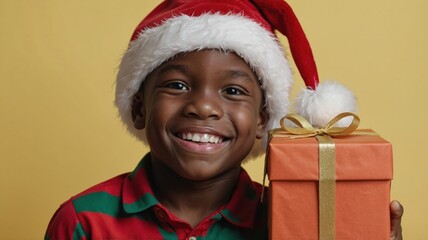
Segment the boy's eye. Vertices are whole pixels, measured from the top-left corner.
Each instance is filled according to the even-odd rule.
[[[166,87],[178,90],[188,90],[188,87],[184,84],[180,82],[170,82],[166,84],[165,87]]]
[[[223,90],[223,92],[229,95],[240,95],[244,94],[244,91],[242,89],[235,87],[227,87],[227,88]]]

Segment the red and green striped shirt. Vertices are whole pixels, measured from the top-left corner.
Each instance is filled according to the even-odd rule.
[[[61,205],[51,220],[47,229],[45,239],[139,239],[156,240],[160,239],[175,240],[188,240],[231,239],[235,240],[244,239],[267,239],[267,209],[265,204],[260,204],[261,185],[252,181],[246,172],[242,169],[238,182],[229,202],[225,206],[214,212],[194,228],[168,211],[156,198],[149,183],[150,154],[147,154],[133,172],[121,175],[99,184],[73,197]]]

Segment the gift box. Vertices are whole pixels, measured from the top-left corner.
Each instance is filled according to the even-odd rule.
[[[319,143],[315,137],[293,139],[281,136],[271,138],[267,153],[267,171],[270,182],[269,195],[269,215],[270,239],[288,240],[287,239],[309,240],[319,239],[320,229],[321,224],[333,230],[334,239],[339,240],[364,239],[373,240],[390,239],[390,216],[389,212],[390,194],[390,185],[392,177],[392,145],[369,130],[366,134],[358,134],[334,138],[335,164],[334,203],[332,215],[334,224],[325,219],[320,219],[319,214],[320,207],[319,196]]]

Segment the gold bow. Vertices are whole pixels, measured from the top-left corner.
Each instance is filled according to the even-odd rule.
[[[281,135],[286,136],[290,138],[300,138],[313,137],[319,135],[327,135],[333,137],[337,137],[344,136],[348,135],[352,133],[357,129],[360,122],[360,118],[356,114],[349,112],[345,112],[339,114],[327,123],[325,127],[319,128],[314,127],[311,123],[303,117],[299,115],[295,114],[289,114],[284,117],[280,120],[280,124],[281,128],[277,128],[270,131],[269,134],[270,137],[274,135],[276,136]],[[352,121],[349,126],[345,127],[334,127],[335,124],[346,117],[353,117]],[[289,120],[299,127],[289,127],[285,126],[285,120]]]

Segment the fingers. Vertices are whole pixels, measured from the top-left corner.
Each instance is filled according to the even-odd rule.
[[[404,211],[403,207],[398,201],[394,200],[393,200],[390,205],[390,209],[391,227],[391,240],[402,240],[402,234],[401,219]]]

